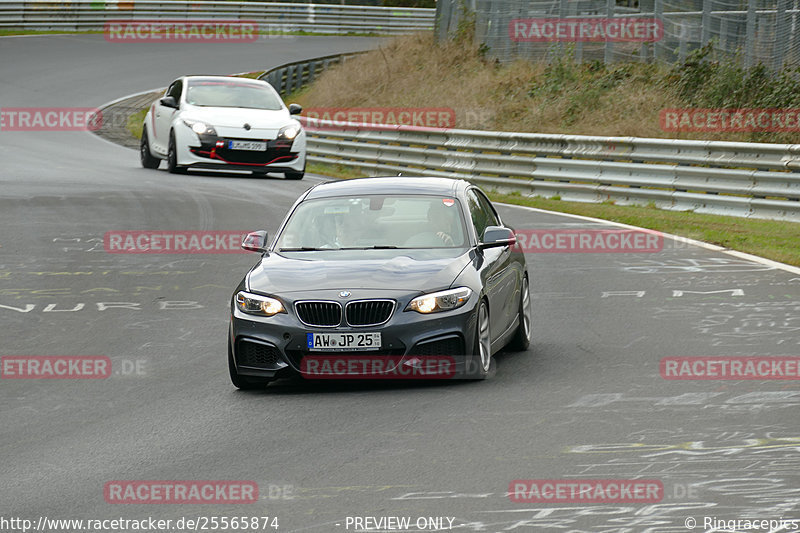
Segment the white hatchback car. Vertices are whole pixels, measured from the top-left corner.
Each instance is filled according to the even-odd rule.
[[[236,77],[208,76],[184,76],[174,81],[159,100],[153,102],[144,120],[140,148],[141,163],[146,168],[157,169],[162,159],[166,159],[169,173],[181,173],[190,168],[250,170],[257,174],[272,172],[283,173],[287,179],[302,179],[305,171],[306,153],[305,133],[299,122],[291,117],[303,110],[298,104],[291,104],[288,108],[273,87],[265,81]]]

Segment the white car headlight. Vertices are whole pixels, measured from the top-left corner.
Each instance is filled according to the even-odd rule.
[[[408,304],[407,310],[410,310],[425,314],[455,309],[460,307],[467,303],[472,293],[471,289],[463,286],[458,288],[426,294],[415,298]]]
[[[191,128],[197,135],[211,135],[215,136],[217,135],[215,130],[212,126],[201,121],[197,121],[189,119],[183,119],[184,124]]]
[[[236,304],[238,309],[243,312],[249,314],[254,315],[271,317],[279,313],[286,313],[284,306],[279,300],[265,296],[249,293],[241,290],[236,296]]]
[[[291,140],[295,139],[300,132],[301,131],[301,127],[299,123],[294,123],[283,127],[279,130],[278,137],[280,139],[284,139]]]

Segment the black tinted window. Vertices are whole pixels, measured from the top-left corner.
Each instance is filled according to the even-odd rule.
[[[168,91],[168,96],[171,96],[175,98],[176,102],[180,102],[181,95],[182,89],[182,83],[180,80],[176,80],[170,87]]]
[[[494,225],[501,225],[489,201],[479,192],[473,189],[469,191],[467,196],[471,218],[479,240],[482,238],[486,227]]]

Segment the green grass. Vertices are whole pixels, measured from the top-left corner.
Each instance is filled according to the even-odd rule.
[[[140,140],[142,134],[143,124],[144,119],[149,107],[146,107],[141,110],[132,114],[128,117],[127,124],[127,128],[133,137]]]
[[[652,205],[644,206],[622,206],[611,203],[592,203],[574,202],[538,197],[526,197],[517,193],[503,194],[486,190],[493,201],[604,219],[681,236],[717,245],[800,267],[800,223],[700,214],[687,211],[671,211],[661,210]],[[367,176],[360,169],[342,164],[325,164],[315,163],[308,165],[307,172],[349,179]]]

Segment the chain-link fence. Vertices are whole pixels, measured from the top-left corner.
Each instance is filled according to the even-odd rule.
[[[484,45],[489,55],[505,62],[520,58],[551,60],[567,54],[579,61],[600,60],[610,63],[616,61],[654,61],[675,62],[685,59],[692,50],[711,43],[718,57],[738,58],[745,67],[761,63],[774,70],[800,66],[800,0],[625,0],[621,2],[614,0],[438,0],[436,22],[437,39],[447,39],[475,19],[475,43]]]

